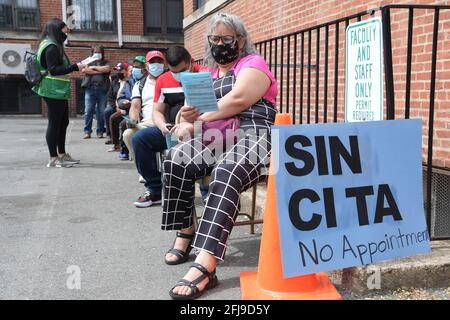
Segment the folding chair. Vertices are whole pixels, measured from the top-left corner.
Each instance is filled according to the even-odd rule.
[[[243,221],[236,221],[235,226],[239,226],[248,225],[250,226],[250,234],[255,234],[255,224],[263,224],[263,219],[257,219],[256,214],[256,204],[257,192],[258,182],[251,188],[252,195],[251,196],[251,203],[250,212],[239,212],[237,219],[240,217],[244,217],[247,219]],[[196,210],[195,199],[194,200],[193,211],[194,225],[196,229],[198,225],[198,222],[202,217],[197,215]],[[198,182],[202,180],[203,183],[209,185],[210,176],[207,176],[202,179],[197,181]],[[194,197],[195,198],[195,194]]]

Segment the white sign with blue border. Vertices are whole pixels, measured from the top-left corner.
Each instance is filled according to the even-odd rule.
[[[430,251],[429,237],[425,221],[422,187],[422,131],[420,119],[405,120],[303,125],[274,126],[272,136],[273,156],[278,165],[275,171],[276,197],[282,256],[283,273],[285,278],[359,265],[369,264],[389,259],[409,256]]]

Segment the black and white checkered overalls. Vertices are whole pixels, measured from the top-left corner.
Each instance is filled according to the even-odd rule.
[[[199,137],[179,144],[171,149],[164,163],[163,188],[164,195],[162,230],[179,230],[192,226],[192,211],[194,196],[195,181],[207,175],[211,175],[208,198],[193,244],[194,248],[207,251],[221,261],[224,257],[229,236],[239,212],[239,204],[240,194],[254,185],[264,176],[261,172],[268,166],[270,154],[270,127],[274,122],[277,111],[274,105],[263,98],[249,108],[239,114],[240,122],[240,128],[245,131],[245,135],[239,138],[236,144],[220,155],[214,154],[210,146],[206,147]],[[235,77],[233,69],[221,78],[214,80],[214,89],[218,100],[231,91],[235,82]],[[184,152],[184,160],[188,157],[188,161],[180,161],[176,155]]]

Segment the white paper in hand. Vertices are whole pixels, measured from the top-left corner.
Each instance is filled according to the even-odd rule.
[[[88,65],[98,60],[100,60],[100,55],[98,54],[93,54],[93,55],[81,61],[80,63],[84,65]]]
[[[199,110],[200,113],[209,112],[213,112],[218,110],[218,105],[213,86],[213,83],[211,75],[209,72],[201,72],[197,73],[183,72],[181,75],[181,81],[187,105],[195,107]]]

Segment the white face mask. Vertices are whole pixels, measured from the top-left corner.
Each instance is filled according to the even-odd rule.
[[[101,60],[102,58],[102,54],[100,53],[95,53],[91,56],[94,58],[98,60]]]

